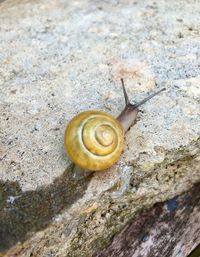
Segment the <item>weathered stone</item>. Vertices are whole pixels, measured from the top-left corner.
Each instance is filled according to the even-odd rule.
[[[140,210],[151,206],[155,203],[168,199],[188,189],[200,179],[200,74],[199,70],[200,64],[199,19],[200,5],[195,1],[129,1],[64,1],[45,1],[7,0],[0,3],[0,97],[1,129],[0,156],[1,160],[0,173],[0,250],[5,251],[9,248],[20,252],[21,256],[91,256],[106,244],[111,237],[121,229]],[[138,101],[155,90],[166,86],[167,90],[142,106],[136,123],[126,135],[124,151],[118,163],[109,170],[93,173],[75,169],[64,152],[63,143],[64,130],[67,122],[80,111],[91,109],[103,110],[117,116],[124,107],[124,103],[120,81],[122,75],[132,101]]]
[[[136,216],[133,221],[129,222],[121,232],[112,239],[108,247],[97,253],[94,257],[111,257],[120,256],[143,257],[169,257],[167,256],[176,257],[193,257],[189,255],[193,249],[200,244],[200,197],[199,190],[200,186],[198,183],[188,191],[181,195],[162,203],[157,203],[151,208],[143,211]]]

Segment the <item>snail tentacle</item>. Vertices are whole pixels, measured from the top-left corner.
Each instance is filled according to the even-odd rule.
[[[152,94],[141,101],[135,104],[134,105],[135,109],[136,108],[142,105],[155,96],[162,92],[166,90],[166,88],[163,88],[158,91]]]
[[[130,103],[126,89],[124,83],[123,78],[121,78],[121,81],[124,95],[125,103],[126,106],[130,104]]]
[[[126,91],[123,79],[121,79],[122,86],[124,94],[125,103],[125,107],[118,117],[117,118],[118,122],[119,120],[120,122],[124,128],[125,132],[132,126],[135,121],[139,110],[138,111],[138,107],[142,105],[149,100],[166,89],[167,88],[162,88],[162,89],[152,94],[141,101],[135,104],[131,104],[128,97],[127,91]]]

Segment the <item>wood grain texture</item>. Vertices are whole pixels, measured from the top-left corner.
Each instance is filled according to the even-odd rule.
[[[197,184],[189,191],[180,196],[174,198],[163,203],[158,203],[152,208],[141,213],[131,222],[117,235],[113,239],[107,247],[93,256],[98,257],[161,257],[187,257],[193,249],[200,243],[200,184]]]

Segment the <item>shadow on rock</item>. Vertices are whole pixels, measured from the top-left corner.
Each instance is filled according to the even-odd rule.
[[[37,189],[39,190],[22,192],[18,182],[10,182],[8,181],[4,182],[0,180],[0,251],[6,250],[19,241],[23,241],[28,237],[27,232],[35,232],[46,228],[51,222],[53,217],[64,209],[68,207],[78,199],[82,197],[92,176],[92,173],[77,173],[72,165],[69,169],[65,170],[65,172],[50,185],[45,187]]]

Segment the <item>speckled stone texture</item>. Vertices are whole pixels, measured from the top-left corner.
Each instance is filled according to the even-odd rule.
[[[194,0],[161,1],[132,1],[128,0],[98,1],[80,0],[76,1],[58,0],[31,1],[23,0],[0,0],[0,116],[1,120],[0,143],[0,252],[5,252],[10,248],[21,256],[50,256],[89,257],[105,246],[111,237],[119,231],[140,210],[184,192],[200,179],[200,22],[199,18],[200,8],[199,2]],[[109,170],[93,173],[74,168],[64,152],[63,141],[64,130],[68,121],[79,112],[85,110],[102,110],[117,116],[124,107],[124,103],[120,81],[120,77],[124,78],[128,93],[133,102],[141,100],[150,93],[163,87],[167,90],[144,105],[141,109],[136,123],[126,135],[124,151],[118,163]]]

